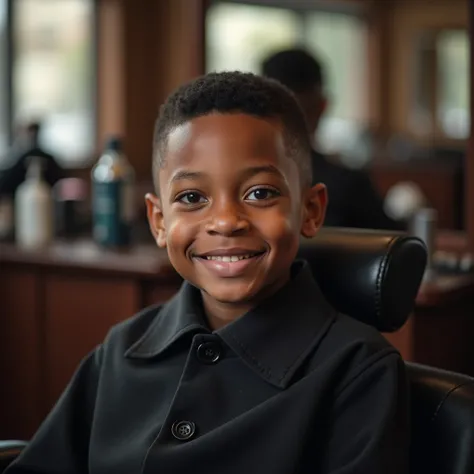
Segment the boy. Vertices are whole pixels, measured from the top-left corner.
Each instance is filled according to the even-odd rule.
[[[310,145],[302,114],[290,92],[276,82],[253,75],[235,72],[209,74],[179,88],[164,105],[155,129],[154,176],[157,194],[146,198],[150,227],[159,247],[166,247],[171,263],[186,281],[177,296],[160,308],[150,308],[111,330],[104,343],[85,359],[55,408],[8,474],[142,473],[271,474],[307,473],[334,474],[400,474],[407,471],[407,402],[404,366],[398,353],[373,329],[337,313],[325,302],[305,263],[294,262],[300,236],[313,237],[323,222],[327,197],[324,185],[310,186]]]

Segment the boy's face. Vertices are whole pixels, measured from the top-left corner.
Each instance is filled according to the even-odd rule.
[[[160,197],[147,196],[148,217],[152,232],[159,246],[166,247],[171,263],[182,277],[202,290],[205,305],[222,304],[250,307],[282,286],[289,278],[291,264],[296,256],[300,236],[313,237],[323,222],[326,203],[326,191],[322,184],[310,189],[302,189],[298,166],[292,159],[286,156],[281,124],[277,121],[268,121],[241,114],[213,114],[192,120],[170,133],[164,167],[159,174]]]

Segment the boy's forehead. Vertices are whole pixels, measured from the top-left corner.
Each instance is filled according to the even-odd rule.
[[[182,162],[214,153],[225,152],[226,157],[230,154],[253,156],[271,156],[275,158],[285,157],[285,147],[282,124],[277,120],[267,120],[244,114],[219,114],[215,113],[193,119],[173,129],[169,134],[166,153],[166,163],[169,158]]]

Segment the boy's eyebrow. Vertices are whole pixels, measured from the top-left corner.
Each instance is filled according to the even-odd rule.
[[[242,175],[246,178],[262,173],[268,173],[276,175],[282,178],[282,174],[278,168],[272,165],[265,165],[261,166],[251,167],[247,168],[242,171]],[[172,176],[171,181],[172,183],[177,181],[184,180],[196,180],[205,177],[206,173],[197,171],[179,170]]]
[[[195,180],[200,178],[204,176],[204,173],[185,170],[179,170],[172,176],[171,181],[172,183],[181,180]]]
[[[273,174],[279,177],[283,176],[280,170],[276,167],[272,165],[265,165],[263,166],[259,166],[246,168],[243,172],[242,174],[246,177],[250,177],[261,173],[268,173]]]

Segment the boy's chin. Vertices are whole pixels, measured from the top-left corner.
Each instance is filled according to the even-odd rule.
[[[251,285],[240,282],[231,282],[230,279],[219,284],[212,285],[212,287],[203,286],[202,289],[207,295],[210,298],[221,304],[236,305],[234,306],[245,305],[250,305],[258,300],[260,285],[256,286]]]

